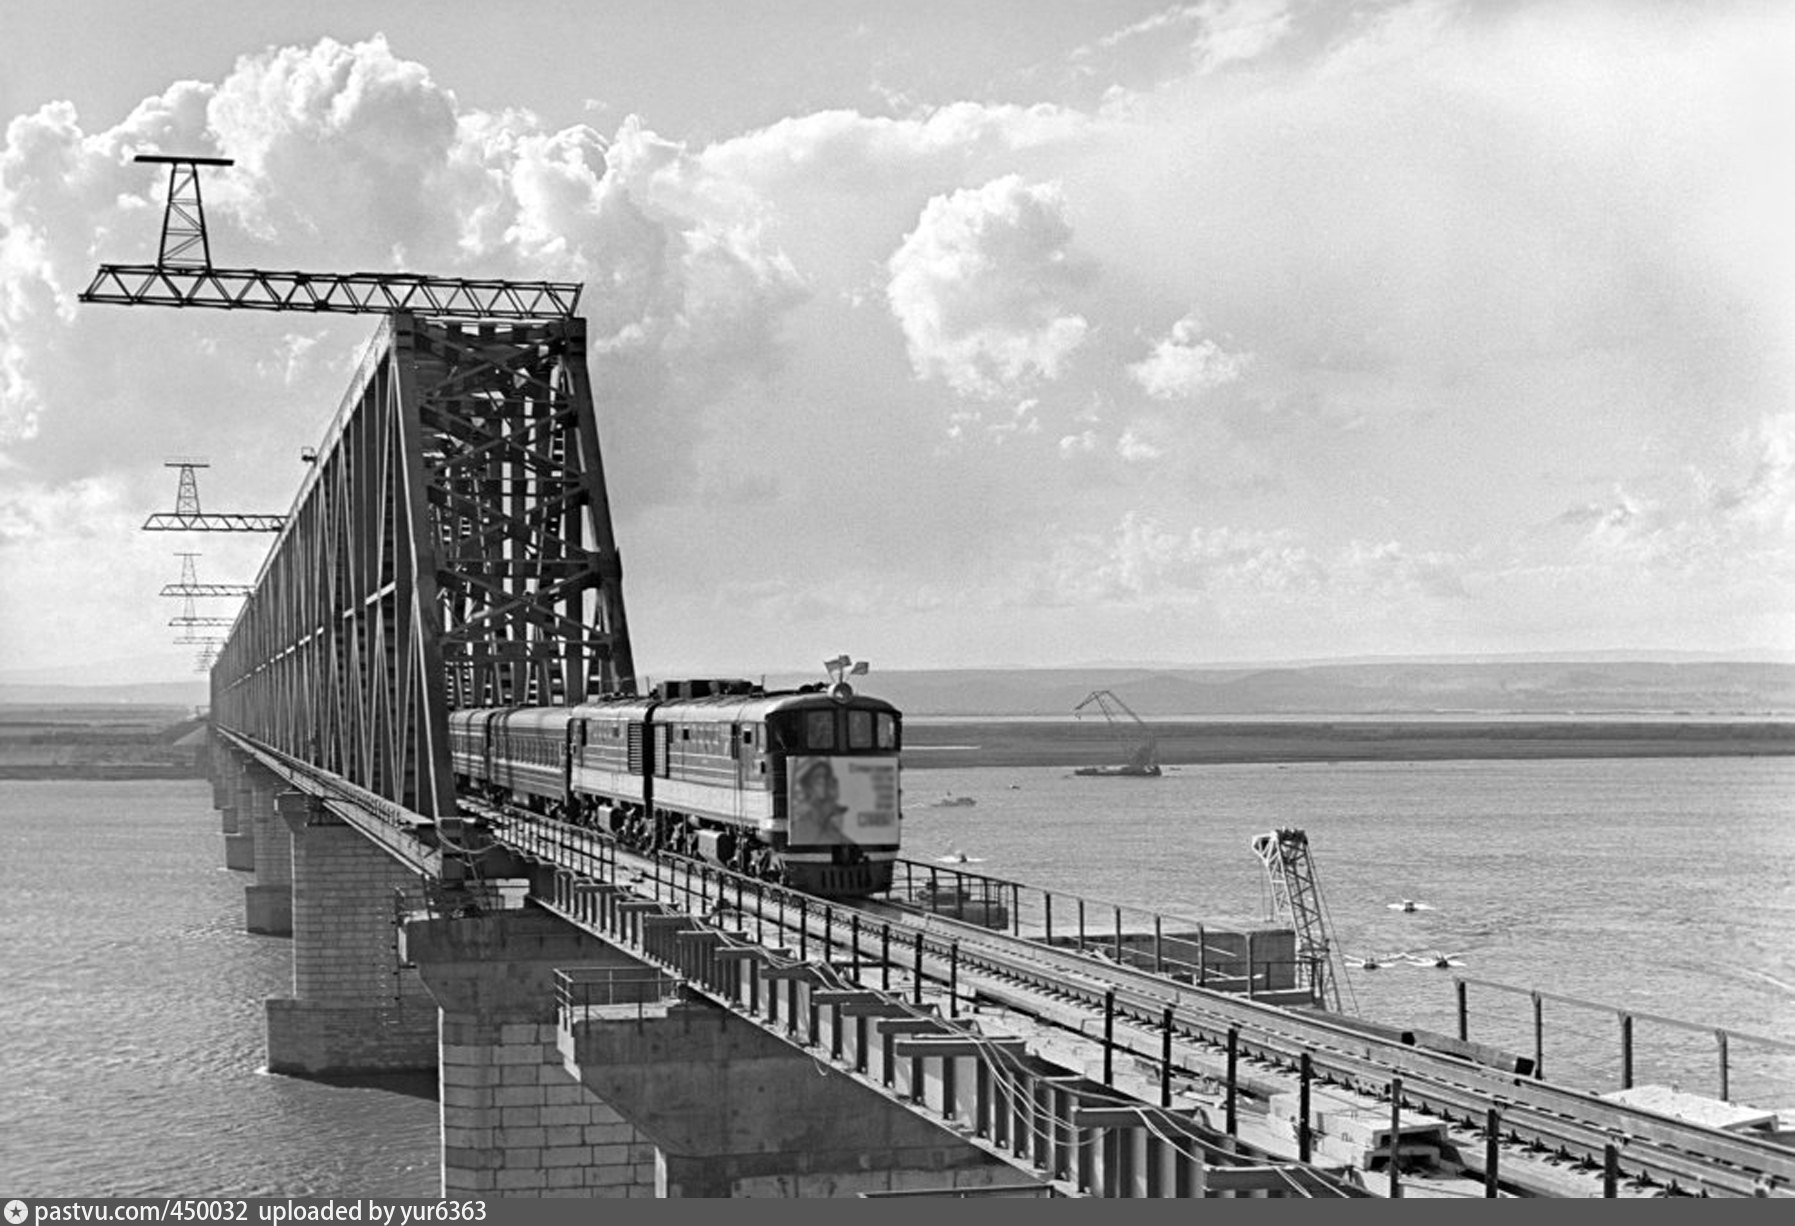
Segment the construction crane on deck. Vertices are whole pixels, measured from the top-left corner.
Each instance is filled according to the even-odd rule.
[[[1157,758],[1157,741],[1145,724],[1119,697],[1109,690],[1094,691],[1074,709],[1074,716],[1078,715],[1088,706],[1095,703],[1129,751],[1128,761],[1118,766],[1098,766],[1079,768],[1073,773],[1084,776],[1158,777],[1162,773]],[[1120,716],[1126,716],[1144,740],[1137,744],[1129,740]]]
[[[1254,837],[1251,846],[1264,865],[1271,884],[1274,904],[1279,916],[1293,924],[1299,969],[1307,969],[1315,1001],[1322,1007],[1334,1012],[1342,1012],[1339,986],[1341,979],[1333,963],[1333,947],[1329,924],[1318,887],[1306,833],[1300,829],[1282,828]]]

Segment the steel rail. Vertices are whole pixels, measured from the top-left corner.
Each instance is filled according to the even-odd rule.
[[[1627,1165],[1656,1180],[1750,1196],[1768,1179],[1786,1186],[1795,1182],[1795,1150],[1602,1099],[1597,1095],[1495,1070],[1284,1008],[1180,983],[1088,954],[1054,947],[932,913],[898,910],[890,904],[856,905],[810,898],[785,925],[798,924],[828,952],[839,952],[845,923],[826,931],[821,912],[832,908],[877,915],[886,906],[909,944],[921,935],[925,953],[938,962],[952,958],[961,977],[976,972],[1067,1000],[1100,1016],[1107,998],[1113,999],[1117,1017],[1156,1027],[1167,1006],[1173,1009],[1175,1030],[1210,1044],[1221,1046],[1229,1029],[1238,1029],[1243,1051],[1289,1069],[1307,1053],[1321,1078],[1382,1096],[1393,1078],[1401,1077],[1404,1101],[1478,1122],[1490,1106],[1501,1110],[1504,1133],[1596,1164],[1611,1144],[1622,1144]],[[548,819],[507,813],[505,821],[529,826],[550,841],[577,831],[582,838],[610,837]],[[619,849],[613,862],[651,873],[677,895],[677,872],[658,873],[656,860]],[[707,878],[738,876],[706,865]],[[930,978],[947,979],[937,964]],[[1154,1053],[1130,1050],[1134,1054],[1157,1060]],[[757,895],[768,887],[755,881]]]
[[[715,974],[718,960],[750,949],[771,959],[766,979],[804,981],[823,998],[808,996],[808,1018],[792,983],[783,1024],[768,1029],[812,1053],[825,1036],[818,1031],[818,1015],[847,1004],[872,1007],[865,1016],[899,1017],[914,1051],[895,1054],[911,1066],[909,1087],[897,1101],[935,1119],[915,1063],[919,1059],[961,1058],[974,1051],[997,1056],[1020,1041],[970,1032],[935,1004],[865,987],[858,977],[868,963],[804,957],[817,922],[829,923],[816,898],[681,858],[640,856],[595,833],[513,810],[497,819],[499,841],[537,864],[558,867],[547,896],[539,889],[531,902],[676,970],[687,978],[687,987],[767,1024],[782,1011],[773,1000],[762,1017],[758,992],[766,986],[759,971],[746,998],[742,975]],[[1265,1188],[1260,1176],[1274,1176],[1306,1196],[1359,1197],[1371,1195],[1354,1176],[1286,1158],[1236,1138],[1220,1138],[1203,1117],[1149,1104],[1111,1086],[1093,1083],[1047,1056],[1000,1060],[1020,1087],[991,1092],[1036,1103],[1017,1111],[1049,1110],[1035,1096],[1041,1086],[1080,1083],[1049,1138],[1042,1134],[1014,1149],[1004,1126],[991,1131],[965,1117],[971,1086],[955,1101],[952,1088],[940,1091],[959,1108],[942,1107],[942,1122],[971,1144],[1047,1180],[1066,1195],[1113,1195],[1129,1176],[1107,1168],[1094,1183],[1089,1163],[1103,1129],[1119,1126],[1111,1116],[1124,1115],[1167,1145],[1166,1130],[1186,1136],[1191,1154],[1222,1165],[1205,1176],[1216,1188]],[[614,910],[631,916],[621,931],[565,900],[596,884],[599,874],[611,879],[601,887]],[[739,921],[767,919],[775,901],[791,910],[786,923],[762,943],[741,931],[715,927],[733,910]],[[851,1063],[843,1065],[842,1019],[837,1013],[826,1039],[840,1071],[878,1090],[865,1061],[865,1034]],[[829,956],[848,953],[846,940],[818,936],[818,949]],[[792,922],[806,930],[797,951],[786,947]],[[887,1045],[883,1094],[894,1094],[889,1075],[892,1051]],[[1075,1103],[1098,1094],[1100,1110],[1089,1113]],[[695,947],[672,957],[668,936]],[[978,1090],[979,1113],[992,1103],[986,1088]],[[736,909],[725,903],[732,883],[738,896]],[[954,1073],[943,1068],[941,1086],[953,1086]],[[747,912],[749,889],[761,895]],[[485,815],[499,812],[486,806],[469,806]],[[1024,1129],[1020,1115],[1010,1127]]]

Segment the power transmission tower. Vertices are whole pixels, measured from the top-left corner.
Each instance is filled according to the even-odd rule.
[[[176,506],[172,513],[157,513],[149,516],[141,530],[150,531],[279,532],[285,521],[285,516],[268,514],[205,514],[201,510],[195,470],[211,466],[204,458],[182,457],[168,460],[164,466],[179,469]]]
[[[181,552],[174,555],[183,559],[180,582],[165,585],[159,593],[165,597],[181,597],[189,599],[196,597],[241,597],[249,595],[254,589],[252,585],[232,584],[203,584],[198,581],[195,560],[201,555],[190,552]]]
[[[216,267],[212,262],[200,188],[199,166],[230,167],[234,159],[138,154],[136,162],[170,166],[169,192],[157,262],[149,265],[102,264],[79,300],[86,303],[371,314],[411,312],[442,318],[530,320],[572,317],[578,306],[580,283],[535,282],[439,277],[400,272],[340,274]]]

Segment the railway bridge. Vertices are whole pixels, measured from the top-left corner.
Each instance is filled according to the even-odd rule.
[[[1597,1194],[1671,1187],[1738,1195],[1795,1181],[1795,1153],[1747,1136],[1626,1108],[1328,1014],[1275,933],[1088,932],[1082,915],[1022,924],[1019,882],[1004,888],[911,864],[889,903],[834,905],[693,862],[634,855],[592,831],[458,795],[446,733],[456,708],[567,704],[634,689],[635,678],[576,286],[215,268],[205,237],[196,159],[154,159],[170,165],[170,207],[156,264],[102,266],[83,302],[373,314],[380,324],[211,671],[214,783],[229,867],[247,872],[246,928],[292,939],[292,992],[267,1002],[268,1068],[300,1076],[438,1069],[444,1194],[617,1195],[1361,1196],[1426,1193],[1429,1164],[1449,1158],[1465,1195]],[[1515,1147],[1581,1158],[1583,1172],[1552,1175]]]

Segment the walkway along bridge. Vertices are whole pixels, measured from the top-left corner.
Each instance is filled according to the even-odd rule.
[[[303,1076],[429,1068],[440,1070],[444,1194],[1354,1196],[1423,1191],[1422,1169],[1449,1156],[1490,1194],[1637,1192],[1647,1186],[1740,1195],[1795,1179],[1795,1153],[1755,1137],[1625,1107],[1303,1006],[1298,965],[1218,934],[1149,934],[1114,932],[1110,947],[1061,910],[1060,926],[976,923],[939,905],[942,870],[921,867],[891,904],[836,906],[691,862],[632,857],[593,832],[457,796],[445,734],[451,709],[570,702],[635,686],[576,287],[213,269],[204,236],[195,159],[171,160],[171,209],[201,240],[164,245],[158,265],[103,267],[83,301],[376,313],[382,322],[212,671],[215,801],[223,814],[227,865],[255,874],[245,898],[249,930],[293,938],[293,994],[267,1001],[269,1069]],[[1516,1142],[1595,1163],[1584,1175],[1548,1175]],[[950,896],[992,902],[982,878],[949,870]],[[1489,1141],[1474,1153],[1466,1121]]]

